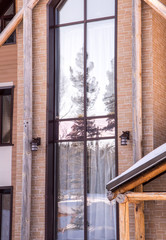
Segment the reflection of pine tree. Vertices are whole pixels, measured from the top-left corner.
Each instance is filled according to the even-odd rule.
[[[80,117],[82,117],[84,113],[84,61],[84,53],[83,49],[80,50],[82,51],[78,53],[76,59],[76,66],[78,67],[79,71],[75,71],[75,75],[74,72],[72,68],[70,66],[70,70],[71,80],[73,84],[73,85],[77,90],[77,95],[72,97],[72,99],[73,103],[78,105],[78,113],[82,113]],[[99,91],[98,84],[95,77],[90,77],[90,73],[94,67],[94,63],[90,62],[88,68],[87,66],[86,75],[86,95],[87,93],[86,103],[87,109],[90,109],[94,104],[96,100]],[[68,137],[74,139],[79,139],[83,137],[84,135],[84,122],[81,120],[76,120],[75,119],[73,127],[72,125],[72,130],[70,134],[68,134]],[[93,120],[90,120],[89,122],[88,120],[87,131],[91,137],[96,135],[96,127]],[[88,54],[87,57],[88,59]]]
[[[104,95],[103,101],[104,101],[106,108],[106,110],[110,113],[115,113],[115,104],[114,83],[115,79],[114,78],[114,59],[112,59],[111,62],[111,71],[107,71],[107,75],[109,82],[109,83],[106,87],[106,93]]]
[[[84,111],[84,52],[82,47],[81,52],[78,53],[76,59],[76,65],[79,69],[79,71],[75,71],[77,72],[74,74],[74,70],[70,67],[70,69],[71,81],[73,82],[73,86],[77,89],[77,95],[72,97],[72,99],[73,103],[78,105],[78,113],[82,115],[83,115]],[[87,106],[87,109],[92,107],[94,104],[96,100],[98,92],[98,82],[96,82],[96,78],[94,77],[90,77],[90,72],[94,67],[94,63],[92,62],[90,62],[88,68],[87,66],[86,75],[86,88],[87,98],[86,102]],[[87,57],[88,59],[88,54]]]
[[[107,126],[104,127],[103,130],[108,131],[109,131],[115,127],[115,120],[110,118],[108,118],[107,121]]]
[[[84,121],[82,120],[75,120],[73,125],[72,128],[71,126],[72,130],[67,136],[68,139],[76,139],[78,140],[83,138],[84,134]],[[99,129],[96,127],[95,122],[94,120],[88,120],[86,130],[88,134],[88,137],[99,137]]]

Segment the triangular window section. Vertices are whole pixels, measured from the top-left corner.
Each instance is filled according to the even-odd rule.
[[[59,17],[58,23],[61,24],[67,23],[71,22],[82,21],[84,17],[84,1],[82,0],[63,0],[65,1],[61,1],[61,2],[57,8],[58,14],[58,19]]]
[[[55,70],[54,95],[54,104],[49,105],[53,107],[54,113],[54,119],[52,124],[53,128],[50,132],[54,143],[54,178],[55,182],[54,193],[54,204],[53,208],[55,213],[54,220],[54,239],[63,240],[117,240],[117,222],[116,205],[114,202],[110,203],[106,195],[106,183],[111,179],[116,176],[117,166],[117,151],[116,136],[117,136],[116,91],[116,4],[115,0],[69,0],[67,1],[61,1],[56,7],[54,12],[55,25],[50,28],[55,31],[53,35],[55,52],[54,61]]]
[[[14,16],[15,14],[15,1],[13,0],[0,0],[0,33],[2,32],[9,23]],[[5,43],[6,44],[16,43],[15,42],[15,31],[8,39]]]

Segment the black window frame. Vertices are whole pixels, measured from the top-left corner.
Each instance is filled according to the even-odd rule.
[[[55,23],[55,14],[54,16],[56,6],[62,1],[58,0],[50,0],[47,6],[47,12],[48,20],[47,25],[48,53],[47,57],[48,65],[47,72],[48,70],[48,83],[47,106],[47,154],[46,177],[46,206],[45,211],[46,215],[45,222],[45,239],[50,240],[54,239],[56,235],[55,222],[56,224],[56,216],[54,207],[56,204],[55,192],[56,190],[56,179],[58,174],[55,175],[56,169],[57,167],[54,161],[55,156],[55,152],[54,145],[56,141],[55,136],[57,133],[57,124],[54,122],[59,122],[64,120],[59,120],[55,121],[55,103],[54,101],[55,97],[55,93],[54,91],[55,87],[55,83],[54,79],[56,78],[55,65],[55,43],[54,45],[55,39],[55,28],[58,27]],[[115,112],[114,116],[115,122],[115,148],[116,152],[115,156],[116,160],[116,175],[118,175],[118,137],[117,100],[117,16],[118,0],[115,0],[115,16],[113,17],[115,21],[115,67],[114,65],[115,71]],[[118,205],[116,205],[117,213],[116,224],[117,240],[119,239],[119,213],[118,215],[119,210]],[[106,17],[102,19],[107,19]],[[63,142],[62,140],[58,142]],[[103,18],[99,18],[100,20]]]
[[[8,25],[4,23],[7,21],[11,21],[15,14],[15,0],[11,0],[11,3],[8,8],[0,17],[1,22],[0,25],[0,32],[2,32],[5,28],[5,27]],[[16,42],[16,31],[14,31],[4,44],[5,45],[15,44]],[[9,9],[12,4],[13,4],[13,14],[7,15],[5,15],[6,11]],[[9,42],[8,42],[11,36],[13,36],[13,41]]]
[[[11,199],[10,204],[10,221],[9,225],[10,223],[9,228],[10,228],[9,231],[9,240],[13,239],[12,238],[12,220],[13,204],[13,186],[2,186],[4,187],[0,187],[0,240],[1,240],[1,236],[2,220],[2,195],[5,194],[10,194],[10,201]]]
[[[14,95],[14,86],[10,86],[8,87],[0,87],[0,146],[10,146],[14,145],[12,144],[12,140],[13,124],[13,111]],[[2,101],[4,95],[11,95],[11,101],[10,118],[10,142],[8,143],[3,143],[2,138],[2,131],[3,119],[2,121],[3,115],[3,99]]]

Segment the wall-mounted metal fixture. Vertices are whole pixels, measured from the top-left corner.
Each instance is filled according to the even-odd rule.
[[[33,151],[37,151],[38,150],[38,146],[41,145],[41,138],[33,138],[31,144],[31,150]]]
[[[127,140],[129,140],[130,132],[128,131],[123,131],[121,137],[120,135],[121,141],[121,145],[127,145]]]

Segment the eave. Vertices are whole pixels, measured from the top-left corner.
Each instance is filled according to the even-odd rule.
[[[141,184],[143,184],[151,180],[155,177],[165,172],[166,170],[166,144],[163,144],[163,145],[153,151],[140,160],[136,163],[130,168],[121,174],[117,177],[113,179],[108,183],[106,187],[109,192],[110,190],[109,197],[110,200],[116,198],[117,194],[124,193],[130,191]]]

